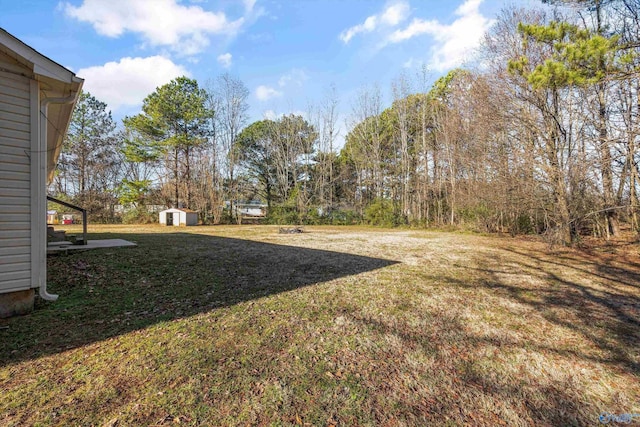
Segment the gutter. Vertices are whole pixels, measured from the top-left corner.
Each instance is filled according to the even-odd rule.
[[[44,98],[41,102],[40,111],[42,115],[40,118],[40,129],[41,147],[43,148],[44,156],[44,166],[46,171],[47,160],[46,156],[47,150],[47,128],[48,106],[50,104],[71,104],[76,100],[77,92],[73,92],[69,97],[58,97]],[[49,301],[56,301],[60,295],[51,294],[47,291],[46,268],[45,266],[45,275],[44,280],[40,280],[39,294],[42,299]],[[46,245],[45,247],[45,253],[46,251]]]

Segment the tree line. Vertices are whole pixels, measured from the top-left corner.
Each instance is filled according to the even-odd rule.
[[[269,219],[274,222],[329,223],[368,223],[391,226],[408,225],[429,227],[462,226],[493,232],[546,234],[552,240],[569,244],[586,234],[610,237],[628,225],[638,232],[638,155],[636,147],[640,128],[640,0],[548,0],[555,8],[528,9],[513,6],[501,10],[478,52],[477,66],[456,69],[432,83],[426,67],[414,75],[403,73],[391,83],[392,105],[385,107],[380,86],[364,87],[350,103],[343,146],[337,151],[339,96],[333,88],[303,115],[292,114],[248,123],[248,90],[241,81],[225,73],[202,88],[197,81],[182,76],[155,90],[144,100],[141,114],[125,118],[119,131],[105,105],[85,92],[76,108],[51,190],[88,207],[95,220],[119,221],[113,206],[129,205],[129,220],[143,220],[148,214],[145,205],[185,206],[198,211],[204,224],[237,221],[236,202],[258,199],[268,205]]]

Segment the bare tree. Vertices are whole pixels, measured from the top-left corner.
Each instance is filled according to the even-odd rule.
[[[369,88],[362,87],[352,107],[352,111],[349,123],[352,130],[347,137],[351,152],[353,161],[358,163],[360,187],[359,192],[362,193],[366,188],[367,199],[382,198],[384,189],[384,177],[382,169],[383,159],[383,144],[382,101],[379,85],[375,85]]]
[[[220,139],[224,154],[224,170],[226,174],[228,189],[227,195],[230,201],[230,215],[234,220],[235,211],[234,207],[238,197],[238,190],[235,173],[238,159],[235,149],[235,143],[237,138],[248,119],[248,105],[247,100],[249,92],[243,82],[237,78],[225,73],[217,78],[215,88],[215,98],[218,105],[218,112],[216,116],[217,127],[215,136]]]
[[[397,138],[400,143],[398,155],[399,167],[400,202],[401,206],[402,218],[406,222],[411,214],[410,207],[411,202],[410,197],[411,192],[410,171],[411,167],[410,146],[412,142],[411,127],[412,114],[409,97],[413,92],[410,82],[406,74],[401,74],[392,84],[392,91],[394,100],[393,105],[393,110],[395,114],[395,128]]]
[[[316,158],[316,181],[318,202],[323,210],[327,211],[331,211],[334,201],[334,163],[335,159],[334,152],[334,144],[339,133],[337,126],[338,112],[338,107],[339,101],[335,85],[331,85],[327,90],[316,111],[309,114],[315,118],[311,120],[319,135],[318,146],[319,153]]]

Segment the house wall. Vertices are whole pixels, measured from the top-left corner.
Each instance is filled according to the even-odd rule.
[[[31,219],[30,194],[31,172],[30,162],[31,144],[31,96],[30,79],[16,74],[0,71],[0,294],[31,289],[32,285],[31,270]],[[0,54],[0,69],[18,71],[19,67],[14,61]]]

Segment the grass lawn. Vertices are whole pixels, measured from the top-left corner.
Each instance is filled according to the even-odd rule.
[[[57,303],[38,301],[31,315],[0,321],[0,426],[50,425],[75,426],[203,425],[208,426],[241,425],[395,426],[416,425],[598,425],[600,413],[640,413],[640,261],[637,244],[592,246],[590,250],[552,249],[535,240],[407,230],[385,230],[360,227],[307,227],[304,234],[286,235],[269,226],[163,228],[159,226],[93,226],[93,238],[124,238],[138,243],[136,248],[104,249],[49,257],[49,291],[61,295]]]

